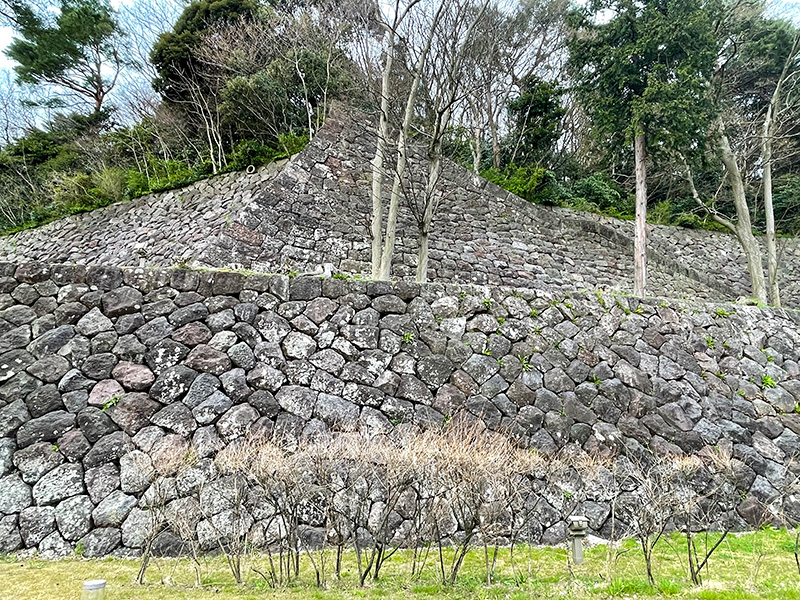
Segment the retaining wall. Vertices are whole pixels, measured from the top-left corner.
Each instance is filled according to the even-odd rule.
[[[252,175],[235,173],[213,178],[182,189],[153,195],[63,219],[45,226],[0,238],[0,260],[14,261],[72,262],[88,265],[149,266],[167,267],[180,264],[243,268],[269,273],[316,272],[325,262],[348,274],[369,273],[370,167],[376,138],[367,116],[338,105],[311,143],[288,163],[274,164]],[[445,160],[440,208],[434,220],[431,242],[429,279],[438,282],[459,282],[569,291],[592,289],[630,291],[632,286],[632,223],[577,211],[531,204]],[[650,295],[728,301],[750,294],[745,260],[733,235],[662,226],[650,226]],[[393,277],[413,280],[417,248],[417,225],[405,200],[401,206]],[[800,247],[795,239],[782,239],[781,244],[784,305],[797,306],[800,290],[793,274],[800,263]],[[385,191],[387,205],[392,173],[388,173]],[[415,149],[420,169],[426,166],[419,149]]]
[[[797,313],[726,304],[705,304],[519,288],[374,282],[211,271],[1,263],[0,268],[0,553],[35,547],[46,556],[66,555],[79,545],[86,556],[134,552],[142,545],[153,472],[162,469],[175,509],[197,494],[198,483],[211,476],[216,452],[257,432],[297,443],[351,429],[384,436],[410,428],[436,426],[454,417],[478,420],[549,457],[568,449],[606,455],[702,454],[712,447],[734,456],[737,494],[733,515],[742,526],[757,519],[759,505],[799,516],[794,498],[782,493],[800,445],[800,337]],[[567,502],[567,495],[541,493],[535,503],[542,541],[556,542],[563,536],[565,516],[577,510],[590,512],[593,531],[608,531],[611,507],[603,494],[585,495],[585,503]],[[164,457],[193,451],[198,467],[176,475],[163,465]],[[224,509],[208,494],[195,526]]]

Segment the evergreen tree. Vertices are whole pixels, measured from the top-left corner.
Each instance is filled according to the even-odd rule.
[[[38,13],[29,5],[22,3],[14,3],[9,7],[10,19],[14,24],[18,35],[12,42],[5,53],[16,62],[15,70],[18,82],[23,84],[56,86],[65,89],[90,102],[95,113],[100,113],[107,95],[115,87],[122,63],[119,53],[119,47],[123,33],[120,29],[112,9],[106,0],[62,0],[58,14],[51,24],[46,16]]]
[[[572,15],[573,32],[569,44],[569,61],[576,83],[575,92],[592,122],[592,132],[604,146],[614,148],[633,143],[636,169],[636,209],[635,292],[643,296],[646,284],[646,260],[645,221],[647,196],[646,187],[646,162],[648,150],[656,154],[674,148],[697,147],[707,126],[710,114],[709,96],[705,82],[713,70],[716,57],[716,44],[709,11],[700,0],[598,0]]]

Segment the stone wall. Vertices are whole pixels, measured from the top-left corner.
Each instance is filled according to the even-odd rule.
[[[733,305],[635,299],[609,295],[467,285],[388,283],[213,271],[3,263],[0,274],[0,553],[33,547],[49,557],[80,549],[88,556],[134,552],[143,545],[142,528],[154,493],[149,475],[162,468],[172,508],[184,506],[214,469],[213,457],[220,449],[256,433],[296,441],[355,429],[379,436],[407,428],[435,426],[455,417],[482,422],[549,457],[568,448],[593,454],[703,454],[713,447],[734,456],[738,505],[733,514],[742,526],[755,520],[756,505],[777,503],[784,511],[797,512],[793,498],[781,496],[790,461],[800,450],[800,337],[797,313]],[[610,509],[607,498],[597,497],[585,505],[542,493],[535,503],[544,541],[557,541],[571,510],[590,511],[593,531],[608,531]],[[176,476],[163,466],[164,457],[191,451],[198,457],[195,467]],[[196,528],[225,508],[200,497]]]
[[[90,265],[169,266],[182,263],[220,267],[236,266],[271,273],[314,272],[325,262],[346,273],[368,273],[370,161],[376,140],[363,115],[338,107],[311,143],[284,168],[284,162],[252,175],[230,174],[177,190],[115,205],[0,239],[0,259],[15,261],[71,262]],[[448,161],[445,168],[441,209],[435,220],[431,241],[431,281],[504,285],[537,289],[630,291],[632,283],[632,223],[571,210],[529,204]],[[660,226],[650,226],[650,293],[655,296],[733,300],[750,292],[743,253],[732,235]],[[416,264],[417,228],[405,204],[401,209],[394,277],[412,279]],[[795,307],[800,299],[800,289],[792,274],[800,262],[800,246],[795,239],[782,240],[784,304]]]
[[[239,172],[222,175],[197,182],[184,188],[145,196],[92,211],[67,217],[42,226],[0,238],[0,260],[19,262],[29,261],[64,262],[87,265],[156,266],[169,266],[192,260],[232,217],[244,205],[270,180],[280,172],[288,161],[282,159],[251,174]]]
[[[619,231],[585,213],[531,204],[446,160],[441,185],[443,192],[431,234],[429,280],[565,290],[596,289],[630,291],[633,278],[632,242],[622,224]],[[347,273],[369,273],[371,203],[369,198],[371,171],[370,161],[376,142],[376,133],[366,125],[363,115],[350,116],[340,107],[307,147],[221,231],[218,239],[200,254],[203,264],[219,267],[233,264],[261,272],[312,272],[325,262]],[[670,257],[651,252],[651,294],[675,297],[736,298],[736,292],[713,276],[705,276]],[[409,280],[414,279],[418,232],[416,222],[404,199],[399,216],[393,276]],[[420,149],[416,149],[418,164],[424,164]],[[391,186],[391,173],[387,175],[386,194]]]

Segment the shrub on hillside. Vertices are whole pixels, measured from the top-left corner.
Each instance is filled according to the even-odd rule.
[[[502,170],[491,168],[484,170],[481,174],[484,178],[496,184],[514,194],[522,198],[531,202],[537,202],[537,192],[539,192],[542,186],[546,171],[544,168],[536,166],[527,166],[521,167],[511,164]]]
[[[596,173],[579,180],[572,185],[572,193],[575,199],[573,204],[577,206],[581,201],[598,207],[600,212],[620,218],[633,218],[635,206],[630,197],[625,194],[603,174]]]

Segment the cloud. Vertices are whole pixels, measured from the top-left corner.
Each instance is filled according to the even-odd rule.
[[[5,56],[4,50],[11,42],[13,35],[13,30],[9,27],[0,27],[0,52],[0,68],[12,66],[13,62]]]

